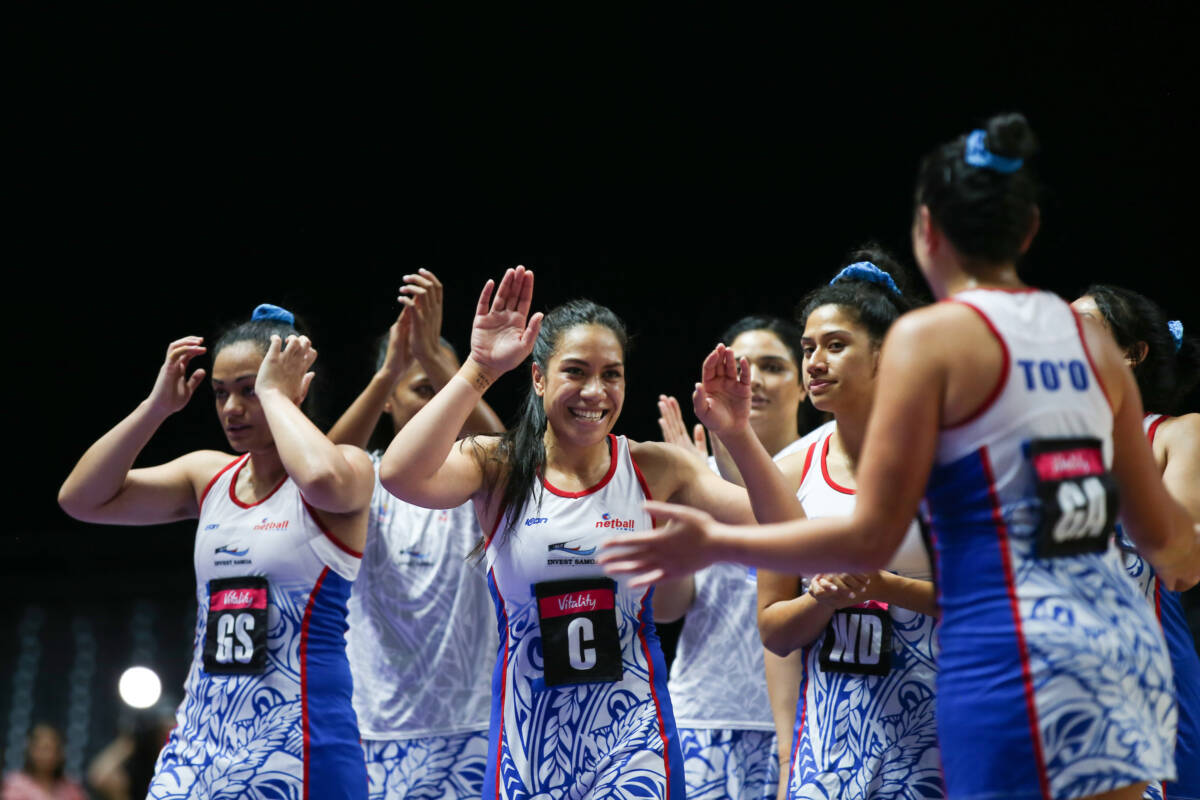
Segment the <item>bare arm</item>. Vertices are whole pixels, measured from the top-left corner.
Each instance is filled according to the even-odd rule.
[[[910,578],[883,570],[878,573],[873,579],[869,597],[875,600],[930,616],[938,616],[940,611],[937,605],[935,587],[931,581]]]
[[[407,370],[412,360],[409,336],[412,315],[403,310],[390,328],[387,349],[382,367],[377,371],[368,384],[329,431],[328,438],[335,443],[365,448],[400,378]]]
[[[231,457],[211,451],[192,453],[162,465],[144,469],[132,469],[135,459],[166,418],[185,406],[206,374],[200,368],[187,377],[186,371],[189,360],[205,351],[200,337],[186,337],[171,344],[151,394],[129,415],[88,448],[60,488],[58,500],[64,511],[74,518],[89,522],[113,524],[157,524],[198,516],[197,488],[229,461]]]
[[[493,281],[488,281],[479,298],[472,334],[472,353],[444,389],[436,394],[399,432],[384,454],[380,469],[381,482],[390,492],[408,502],[432,508],[447,508],[459,505],[476,495],[483,487],[483,468],[470,443],[456,443],[457,434],[489,386],[504,372],[520,364],[532,349],[542,318],[540,313],[528,316],[532,300],[533,274],[520,268],[508,270],[492,298]]]
[[[347,514],[362,510],[369,504],[374,485],[373,466],[364,452],[357,447],[335,444],[327,438],[296,404],[302,400],[313,375],[308,369],[317,356],[307,337],[289,336],[284,347],[278,336],[273,336],[256,378],[255,389],[281,461],[288,475],[297,485],[305,499],[316,508],[334,513]]]
[[[777,798],[782,800],[786,798],[792,751],[792,743],[796,711],[799,700],[799,690],[803,672],[803,653],[798,651],[782,657],[764,649],[764,666],[767,688],[777,739],[777,754],[780,770]]]
[[[770,651],[781,657],[805,646],[815,640],[827,626],[835,609],[818,604],[807,592],[800,592],[801,584],[799,578],[766,570],[758,570],[758,627],[764,646]]]
[[[1162,475],[1163,483],[1168,493],[1184,506],[1194,522],[1200,523],[1200,414],[1190,413],[1168,421],[1160,425],[1158,436],[1162,438],[1166,456],[1166,465]]]

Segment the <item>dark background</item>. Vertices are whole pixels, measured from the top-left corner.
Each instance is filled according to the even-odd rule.
[[[445,335],[465,347],[474,300],[484,280],[519,262],[537,271],[535,308],[583,295],[614,307],[636,335],[620,432],[656,439],[654,398],[660,391],[685,395],[720,329],[746,312],[788,314],[804,291],[831,276],[845,250],[873,237],[911,263],[908,239],[913,177],[920,154],[1001,110],[1023,110],[1042,139],[1043,226],[1023,270],[1028,280],[1073,297],[1092,280],[1128,284],[1157,300],[1190,331],[1200,331],[1194,265],[1197,105],[1193,18],[1183,7],[1163,3],[1125,14],[991,6],[856,8],[841,12],[690,12],[655,9],[567,17],[511,10],[437,19],[425,8],[386,18],[283,14],[276,18],[151,16],[22,20],[18,28],[12,195],[7,378],[11,430],[8,529],[0,543],[0,583],[13,611],[0,634],[0,676],[9,672],[18,651],[7,644],[30,605],[46,609],[45,630],[70,630],[84,612],[122,619],[152,609],[168,688],[177,692],[187,658],[193,525],[106,529],[73,522],[56,507],[56,489],[82,451],[147,395],[168,341],[190,333],[209,337],[265,300],[285,305],[305,317],[319,349],[316,416],[327,427],[365,383],[373,369],[369,343],[390,324],[402,275],[425,265],[447,284]],[[167,423],[138,463],[157,463],[198,447],[227,449],[204,387],[188,408]],[[99,636],[103,663],[127,663],[132,633]],[[488,397],[506,418],[523,386],[510,375]],[[88,752],[104,740],[113,715],[96,707]],[[38,683],[55,719],[61,684]],[[97,697],[112,692],[102,664],[94,678]],[[48,645],[39,664],[49,670],[56,651]],[[13,704],[0,684],[0,716]]]

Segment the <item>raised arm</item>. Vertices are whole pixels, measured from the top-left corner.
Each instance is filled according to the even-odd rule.
[[[491,279],[485,285],[478,301],[471,339],[471,354],[443,390],[437,393],[398,433],[383,456],[380,469],[381,482],[391,493],[411,503],[434,508],[454,507],[471,498],[483,487],[483,466],[470,443],[455,444],[457,434],[489,386],[502,374],[520,364],[531,351],[541,323],[542,313],[530,314],[534,273],[519,267],[507,271],[497,288]]]
[[[305,395],[315,373],[307,371],[318,355],[306,336],[288,336],[286,344],[273,335],[255,380],[255,393],[259,399],[279,457],[288,475],[297,485],[306,501],[316,508],[338,514],[349,514],[367,508],[374,486],[373,466],[364,452],[357,447],[332,443],[297,405]]]
[[[412,363],[412,356],[409,335],[413,315],[403,309],[389,329],[388,342],[384,362],[366,386],[329,431],[328,438],[335,443],[365,448],[398,382]]]
[[[416,274],[405,275],[399,301],[405,305],[413,316],[411,336],[411,353],[422,367],[436,392],[440,392],[451,380],[460,366],[453,354],[441,341],[443,310],[443,285],[431,271],[423,268]],[[462,427],[460,435],[499,433],[504,431],[504,424],[488,403],[481,397]]]
[[[143,469],[131,469],[135,459],[166,418],[185,406],[204,377],[205,371],[198,368],[188,377],[187,368],[191,359],[205,352],[201,337],[188,336],[171,343],[150,395],[129,415],[88,448],[60,488],[58,500],[64,511],[74,518],[89,522],[132,525],[158,524],[198,516],[198,488],[202,486],[232,457],[211,451],[192,453],[162,465]]]

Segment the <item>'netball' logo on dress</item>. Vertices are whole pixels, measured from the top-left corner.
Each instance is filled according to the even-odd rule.
[[[610,528],[628,530],[635,530],[635,520],[631,519],[627,520],[623,520],[613,517],[608,513],[604,513],[601,520],[595,523],[595,528]]]
[[[253,530],[283,530],[288,528],[289,522],[288,520],[272,522],[267,518],[263,518],[262,522],[254,526],[253,525]]]

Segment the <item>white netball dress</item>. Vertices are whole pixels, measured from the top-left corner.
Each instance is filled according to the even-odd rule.
[[[946,797],[940,774],[935,713],[936,648],[933,616],[874,601],[837,610],[823,634],[803,649],[803,672],[794,732],[788,798],[855,800],[878,800],[916,797],[933,799]],[[855,492],[834,482],[826,465],[833,428],[810,446],[798,496],[809,518],[850,515],[854,510]],[[911,579],[932,580],[931,568],[919,526],[914,521],[887,570]]]
[[[684,793],[682,762],[667,687],[665,666],[652,618],[652,589],[633,589],[606,576],[595,560],[599,544],[620,532],[651,528],[652,520],[641,506],[649,494],[623,437],[610,436],[610,470],[598,484],[583,492],[565,492],[545,482],[541,503],[530,501],[510,531],[493,532],[486,549],[488,576],[496,608],[500,640],[494,675],[488,770],[483,789],[485,798],[664,798],[682,800]]]
[[[249,460],[248,454],[237,459],[215,476],[203,495],[194,552],[198,614],[193,661],[185,684],[186,696],[177,713],[177,724],[160,756],[148,796],[152,798],[202,798],[209,800],[244,798],[366,798],[366,772],[351,700],[351,676],[345,648],[347,600],[361,557],[332,536],[287,477],[265,499],[253,504],[242,503],[234,493],[238,474]]]
[[[934,548],[942,617],[939,626],[938,730],[947,789],[954,798],[1074,798],[1174,776],[1172,755],[1177,721],[1170,662],[1161,630],[1151,609],[1127,575],[1112,541],[1118,503],[1110,474],[1113,414],[1073,311],[1058,296],[1038,291],[969,290],[951,298],[972,308],[993,332],[1005,355],[1002,376],[986,405],[969,420],[942,431],[925,498]]]
[[[367,540],[360,571],[349,600],[348,652],[354,680],[354,703],[366,756],[371,798],[393,800],[406,797],[479,798],[485,769],[491,694],[491,665],[497,647],[494,613],[481,560],[469,555],[482,536],[471,503],[447,510],[430,510],[404,502],[386,491],[377,479],[370,509]],[[378,470],[379,456],[372,456]]]

